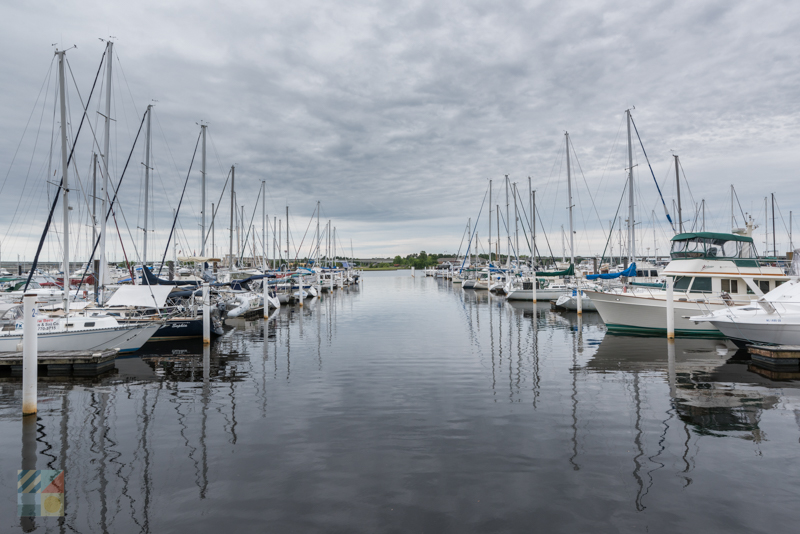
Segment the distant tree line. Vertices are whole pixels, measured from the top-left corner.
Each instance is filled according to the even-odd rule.
[[[423,269],[426,267],[438,265],[438,259],[444,257],[453,257],[446,254],[429,254],[422,250],[420,253],[410,254],[404,258],[399,255],[395,256],[393,263],[399,267],[413,267],[417,269]]]

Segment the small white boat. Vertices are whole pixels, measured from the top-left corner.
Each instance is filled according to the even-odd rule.
[[[577,290],[573,290],[572,294],[566,294],[559,297],[555,303],[556,307],[564,308],[571,311],[577,311]],[[581,311],[597,311],[595,305],[585,292],[582,291],[581,306]]]
[[[562,282],[555,282],[550,284],[546,287],[537,289],[537,301],[547,301],[556,300],[563,295],[567,294],[573,289]],[[516,288],[511,290],[506,299],[513,300],[532,300],[533,294],[532,289],[524,289],[524,285],[521,289]]]
[[[693,316],[688,319],[698,324],[711,324],[721,331],[725,336],[738,341],[785,345],[800,345],[800,281],[792,280],[779,286],[751,304],[720,309],[706,315]]]
[[[147,324],[119,324],[115,318],[103,315],[87,316],[56,317],[40,314],[37,319],[37,342],[39,351],[100,350],[117,349],[121,352],[132,352],[137,350],[149,340],[161,326],[161,322],[151,322]],[[0,352],[18,352],[22,343],[23,335],[22,305],[8,311],[4,318],[13,320],[14,324],[4,326],[4,330],[0,332]],[[6,330],[10,326],[14,329]]]

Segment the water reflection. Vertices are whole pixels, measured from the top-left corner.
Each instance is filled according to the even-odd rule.
[[[675,509],[692,524],[730,520],[752,528],[747,516],[728,506],[721,514],[714,505],[745,495],[757,502],[766,485],[789,496],[791,483],[773,466],[745,461],[751,457],[788,458],[797,446],[800,413],[794,381],[774,381],[756,372],[733,346],[714,340],[667,340],[607,335],[598,315],[553,312],[548,303],[509,302],[484,292],[466,291],[416,273],[418,277],[370,276],[364,289],[335,291],[300,307],[284,307],[266,320],[235,320],[211,346],[194,343],[151,344],[137,355],[117,360],[116,372],[94,380],[64,380],[40,384],[40,415],[33,437],[23,429],[20,458],[19,383],[9,380],[0,383],[0,460],[7,471],[38,460],[38,467],[67,470],[66,517],[22,525],[8,506],[0,508],[4,523],[35,531],[134,532],[249,530],[257,524],[271,530],[519,531],[536,524],[549,531],[623,530],[656,531],[676,522]],[[723,481],[729,465],[736,465],[736,494]],[[775,506],[766,522],[775,527],[788,514]]]

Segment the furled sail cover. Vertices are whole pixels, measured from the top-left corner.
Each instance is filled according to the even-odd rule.
[[[630,264],[628,268],[621,272],[615,273],[611,273],[588,275],[586,277],[588,280],[603,279],[613,279],[621,277],[636,277],[636,262]]]

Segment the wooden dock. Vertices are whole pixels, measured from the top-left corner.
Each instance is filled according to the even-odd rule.
[[[774,369],[797,369],[800,365],[800,346],[794,345],[777,345],[773,346],[765,345],[748,345],[748,351],[754,363]]]
[[[47,376],[95,376],[115,368],[114,362],[119,352],[115,349],[98,351],[44,351],[38,353],[38,364],[40,371],[45,371]],[[0,353],[0,369],[10,370],[11,376],[22,376],[23,352]]]

